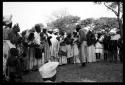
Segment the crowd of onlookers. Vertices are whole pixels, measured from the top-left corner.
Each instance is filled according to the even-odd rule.
[[[7,21],[4,21],[3,24],[3,70],[4,76],[9,78],[9,80],[14,81],[15,81],[15,78],[17,78],[21,79],[23,74],[28,72],[31,71],[37,71],[40,66],[50,61],[58,61],[59,63],[59,65],[74,64],[81,63],[82,61],[80,57],[80,50],[79,50],[81,46],[79,35],[79,32],[75,31],[71,33],[67,33],[58,29],[50,29],[40,28],[42,27],[38,24],[35,25],[35,31],[27,30],[24,31],[20,33],[19,34],[20,30],[19,24],[15,24],[12,28],[12,22],[11,22],[7,24]],[[86,44],[87,51],[86,49],[87,57],[85,57],[84,61],[90,63],[88,62],[107,61],[111,61],[109,62],[116,61],[123,61],[123,43],[120,39],[113,39],[113,35],[114,36],[120,35],[118,33],[114,34],[108,33],[94,33],[93,30],[87,30],[86,35],[85,35],[82,37],[86,36],[87,46]]]

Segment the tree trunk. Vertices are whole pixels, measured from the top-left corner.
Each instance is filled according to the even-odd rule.
[[[123,29],[122,25],[123,27],[122,22],[119,17],[117,17],[118,23],[119,26],[118,26],[120,30],[120,34],[123,41]]]
[[[118,19],[119,27],[122,40],[123,40],[123,30],[122,23],[120,19]]]
[[[117,15],[118,23],[119,27],[122,40],[123,40],[123,32],[122,21],[120,19],[120,2],[118,2],[118,17]]]

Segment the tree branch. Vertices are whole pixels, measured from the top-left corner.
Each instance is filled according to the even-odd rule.
[[[118,18],[118,13],[110,7],[105,4],[105,3],[104,1],[104,5],[109,9],[113,11]]]

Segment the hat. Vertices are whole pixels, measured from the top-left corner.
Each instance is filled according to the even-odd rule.
[[[35,31],[40,32],[41,32],[41,28],[40,24],[36,24],[35,27]]]
[[[59,64],[59,62],[49,62],[45,64],[39,68],[39,71],[43,79],[44,78],[49,78],[53,77],[56,73],[56,69]]]
[[[48,29],[48,31],[52,31],[52,29]]]
[[[3,22],[7,25],[11,23],[12,23],[12,15],[5,15],[7,16],[3,16]]]
[[[44,82],[46,83],[51,82],[53,81],[48,80],[46,81]]]
[[[55,33],[59,32],[59,29],[53,29],[54,34]]]
[[[120,34],[118,34],[114,36],[111,36],[111,40],[117,40],[121,38]]]
[[[20,32],[20,28],[18,23],[17,23],[13,26],[13,30],[17,32]]]
[[[14,56],[18,56],[19,52],[18,49],[14,48],[11,48],[10,50],[10,54]]]
[[[115,34],[116,34],[117,30],[118,32],[117,28],[114,28],[110,30],[110,33]]]
[[[87,31],[90,30],[90,27],[88,26],[83,28]]]

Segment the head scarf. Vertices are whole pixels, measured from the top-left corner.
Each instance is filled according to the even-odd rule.
[[[3,16],[3,24],[4,26],[8,26],[10,29],[12,26],[12,15],[8,15],[10,16]]]
[[[41,32],[41,26],[38,24],[36,24],[35,27],[36,32]]]
[[[13,30],[16,32],[20,32],[20,28],[17,22],[13,27]]]
[[[11,23],[12,23],[12,15],[6,15],[8,16],[3,16],[3,23],[5,23],[7,25]]]

